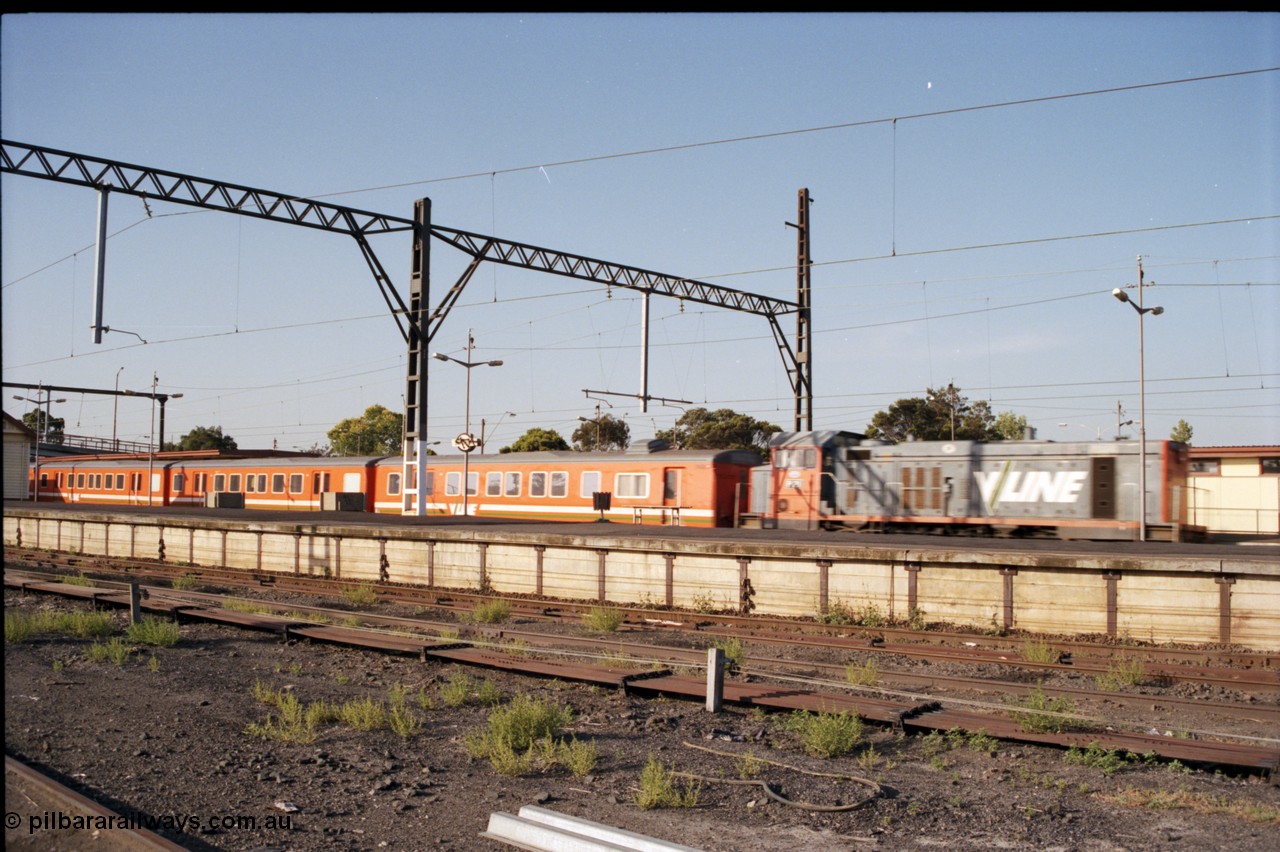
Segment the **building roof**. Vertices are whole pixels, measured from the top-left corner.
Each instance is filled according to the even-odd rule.
[[[33,430],[28,427],[20,420],[14,417],[7,412],[3,412],[4,422],[6,426],[10,429],[19,431],[25,434],[30,439],[35,440],[36,434]]]
[[[1280,446],[1272,445],[1244,445],[1238,446],[1201,447],[1195,446],[1189,448],[1189,455],[1191,459],[1202,458],[1241,457],[1267,458],[1280,457]]]

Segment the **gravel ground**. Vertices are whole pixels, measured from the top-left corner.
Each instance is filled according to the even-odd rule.
[[[1257,781],[1129,761],[1115,773],[1067,762],[1058,750],[1000,744],[991,752],[959,739],[908,737],[868,725],[854,754],[830,760],[809,755],[785,718],[731,709],[716,716],[689,702],[645,700],[589,687],[296,642],[210,625],[183,624],[179,644],[166,648],[137,647],[124,665],[89,660],[91,640],[49,636],[5,644],[5,750],[120,812],[175,825],[160,833],[192,849],[505,849],[480,837],[491,813],[534,804],[708,850],[836,849],[945,847],[953,849],[1280,849],[1280,788]],[[574,720],[563,732],[596,747],[597,763],[581,777],[560,766],[517,776],[499,774],[487,760],[470,758],[464,740],[485,726],[492,708],[473,703],[451,709],[444,698],[464,675],[477,687],[487,680],[508,705],[519,695],[573,708]],[[255,685],[291,693],[304,703],[370,698],[385,703],[399,684],[422,730],[406,738],[387,729],[364,732],[337,723],[321,725],[311,743],[286,742],[245,732],[279,713],[255,699]],[[636,804],[642,770],[652,757],[669,769],[705,776],[694,807],[643,809]],[[7,796],[7,809],[23,820],[5,836],[9,848],[102,849],[91,837],[51,842],[26,822],[39,808]],[[868,791],[858,781],[804,772],[864,778],[882,784],[883,795],[849,812],[818,812],[771,801],[760,787],[726,782],[760,778],[778,786],[788,798],[825,806],[854,804]],[[72,604],[6,592],[5,610],[71,609]]]

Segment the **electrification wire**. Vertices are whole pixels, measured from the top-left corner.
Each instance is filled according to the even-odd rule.
[[[608,154],[588,156],[538,164],[513,167],[341,191],[310,197],[323,198],[448,182],[551,168],[690,150],[702,148],[876,125],[1071,99],[1276,72],[1280,67],[1273,67],[1107,88],[1021,99],[903,115],[770,132]]]

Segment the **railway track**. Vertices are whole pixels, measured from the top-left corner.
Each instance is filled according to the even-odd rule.
[[[953,662],[965,665],[987,664],[1023,671],[1104,676],[1121,664],[1140,663],[1146,680],[1157,683],[1194,683],[1249,691],[1280,692],[1280,654],[1233,649],[1192,649],[1145,645],[1119,646],[1071,639],[997,636],[939,630],[913,630],[889,625],[870,627],[719,613],[696,613],[626,606],[610,606],[622,612],[628,625],[651,630],[697,630],[712,637],[805,647],[819,646],[843,652],[881,654],[935,662]],[[13,563],[60,571],[104,573],[169,580],[192,573],[209,585],[267,589],[282,593],[337,596],[345,590],[364,587],[382,602],[468,613],[478,604],[502,600],[510,605],[513,618],[537,621],[577,621],[600,604],[559,601],[456,590],[429,589],[385,583],[353,582],[295,575],[173,565],[152,561],[80,556],[14,549],[5,556]],[[1026,648],[1033,643],[1053,661],[1026,659]]]
[[[542,654],[512,653],[496,646],[511,639],[513,631],[476,625],[469,628],[477,637],[442,639],[437,632],[444,623],[361,615],[362,620],[381,621],[384,629],[320,624],[298,612],[248,612],[226,608],[226,596],[153,588],[143,604],[144,609],[182,619],[197,619],[274,633],[291,638],[342,645],[439,661],[459,663],[619,689],[642,695],[666,695],[701,701],[706,691],[705,677],[681,672],[681,668],[695,668],[706,653],[618,641],[557,636],[536,639]],[[948,706],[936,699],[882,690],[877,694],[853,694],[832,684],[814,685],[753,679],[725,681],[724,697],[727,702],[779,711],[797,710],[856,713],[867,721],[896,726],[910,733],[941,732],[959,728],[1011,741],[1065,747],[1099,747],[1270,776],[1274,781],[1280,774],[1280,743],[1255,737],[1252,743],[1182,739],[1146,733],[1120,731],[1111,726],[1056,732],[1031,731],[1018,721],[1019,712],[981,712],[969,706]],[[130,606],[131,595],[123,590],[56,582],[5,570],[6,587],[91,601],[96,605]],[[669,655],[682,661],[673,666],[637,670],[623,658],[605,665],[582,662],[585,658],[599,659],[602,648],[621,654]],[[1251,709],[1254,716],[1265,715],[1264,723],[1278,721],[1275,707]],[[564,655],[564,645],[590,646],[569,660],[549,658]],[[763,676],[765,665],[782,665],[780,660],[764,660],[758,669]],[[522,632],[518,640],[527,644],[535,634]],[[307,607],[315,615],[322,608]]]

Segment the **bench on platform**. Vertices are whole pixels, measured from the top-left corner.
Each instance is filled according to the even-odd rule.
[[[659,523],[664,526],[668,524],[677,526],[681,525],[681,510],[688,507],[663,505],[659,506],[633,506],[633,524],[643,524],[645,515],[657,515]]]

